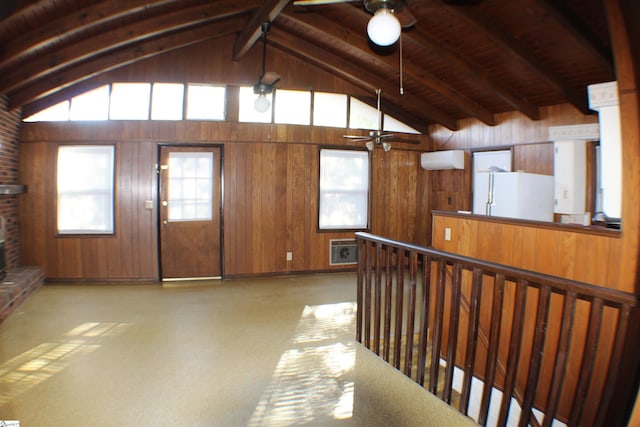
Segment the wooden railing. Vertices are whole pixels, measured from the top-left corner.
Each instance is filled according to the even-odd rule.
[[[473,259],[383,238],[366,233],[356,233],[359,251],[357,303],[357,340],[425,388],[482,425],[550,426],[555,419],[569,425],[607,425],[613,398],[617,398],[620,368],[631,327],[637,327],[637,296],[623,292]]]

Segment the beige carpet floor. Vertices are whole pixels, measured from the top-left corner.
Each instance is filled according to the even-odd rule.
[[[203,282],[137,285],[45,285],[0,325],[0,420],[20,420],[20,426],[425,426],[474,425],[353,341],[355,334],[355,275],[350,273]]]

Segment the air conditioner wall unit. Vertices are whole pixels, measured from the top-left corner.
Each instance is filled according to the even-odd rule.
[[[464,150],[448,150],[444,151],[438,151],[422,153],[421,156],[421,167],[426,170],[435,170],[458,169],[464,169],[465,161],[465,154]]]

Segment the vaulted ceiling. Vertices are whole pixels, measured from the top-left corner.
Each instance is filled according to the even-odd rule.
[[[77,86],[98,75],[153,56],[218,37],[234,36],[233,60],[238,61],[260,40],[262,22],[272,22],[268,40],[270,46],[317,66],[372,94],[381,87],[386,108],[398,118],[421,129],[435,122],[455,131],[460,119],[475,118],[488,125],[496,125],[496,113],[515,110],[532,119],[538,119],[540,106],[567,103],[588,114],[586,85],[615,79],[605,11],[602,0],[407,0],[405,8],[415,19],[415,24],[403,30],[401,55],[399,44],[383,49],[371,44],[366,35],[366,26],[370,15],[359,1],[311,6],[297,6],[286,0],[1,0],[0,5],[0,95],[8,96],[10,108],[21,107],[25,113],[31,113],[52,104],[59,92]]]

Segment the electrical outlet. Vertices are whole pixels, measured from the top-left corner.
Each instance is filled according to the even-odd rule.
[[[286,255],[286,260],[288,261],[292,261],[293,257],[292,252],[287,252]]]
[[[445,241],[450,241],[451,239],[451,229],[447,227],[446,229],[445,227]]]

